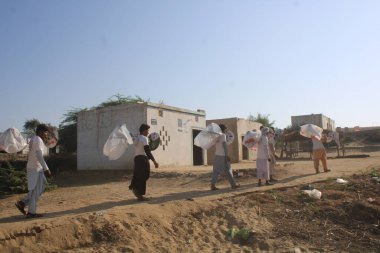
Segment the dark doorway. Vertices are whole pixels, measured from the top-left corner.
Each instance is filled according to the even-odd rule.
[[[193,136],[192,135],[193,141],[193,165],[203,165],[203,149],[195,145],[194,144],[194,140],[197,135],[202,131],[200,130],[194,130],[193,128],[192,132]]]
[[[249,158],[249,152],[247,147],[242,144],[242,156],[242,160],[248,160]],[[244,136],[242,136],[242,143],[243,143]]]

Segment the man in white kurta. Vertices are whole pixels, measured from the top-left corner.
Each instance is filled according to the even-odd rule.
[[[215,156],[213,166],[213,170],[211,184],[211,190],[217,190],[216,184],[219,174],[223,171],[227,178],[229,182],[232,189],[235,189],[240,186],[236,183],[233,177],[230,161],[228,154],[227,142],[226,135],[227,128],[225,125],[221,124],[219,125],[222,131],[222,134],[218,139],[215,145],[216,146],[215,151]]]
[[[39,124],[36,131],[37,135],[32,137],[29,143],[29,150],[27,166],[27,174],[28,194],[21,200],[16,203],[16,207],[20,210],[19,211],[25,215],[29,218],[34,218],[43,216],[36,213],[37,206],[37,202],[39,198],[45,189],[46,179],[44,174],[44,170],[48,175],[51,175],[48,167],[43,157],[44,143],[48,137],[48,127],[43,124]],[[24,210],[25,206],[28,206],[28,213]]]
[[[262,186],[261,180],[263,179],[266,181],[266,185],[271,185],[273,184],[269,181],[270,179],[269,167],[270,157],[269,151],[267,134],[269,130],[267,127],[263,127],[261,130],[262,135],[260,140],[258,144],[256,165],[257,169],[258,186]]]

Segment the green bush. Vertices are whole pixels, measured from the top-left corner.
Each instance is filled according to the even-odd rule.
[[[228,236],[233,240],[237,240],[241,242],[245,242],[250,238],[252,233],[251,232],[249,229],[245,228],[240,229],[233,227],[235,228],[230,229],[227,233]]]
[[[5,164],[8,166],[1,166],[0,169],[0,190],[1,192],[9,194],[24,193],[28,192],[27,183],[27,179],[26,170],[24,169],[17,169],[14,167],[8,162]],[[57,186],[53,183],[51,179],[46,180],[48,181],[45,189],[48,190],[55,189]]]

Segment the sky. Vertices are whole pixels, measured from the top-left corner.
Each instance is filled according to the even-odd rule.
[[[380,0],[197,0],[186,1],[174,0],[12,0],[0,0],[0,132],[10,127],[22,128],[25,121],[34,118],[42,122],[58,126],[67,111],[77,108],[90,108],[98,105],[116,94],[127,96],[139,96],[152,102],[163,102],[168,105],[192,110],[205,109],[207,119],[214,119],[234,117],[244,118],[259,113],[266,115],[280,128],[290,125],[292,115],[316,114],[321,113],[335,120],[337,127],[380,126],[380,112],[378,104],[380,91]]]

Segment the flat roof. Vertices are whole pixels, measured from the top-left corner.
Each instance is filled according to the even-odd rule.
[[[92,108],[88,110],[80,111],[80,113],[87,113],[92,111],[101,110],[106,110],[110,108],[120,107],[134,105],[138,105],[150,107],[178,112],[184,113],[191,114],[204,117],[206,116],[206,112],[204,110],[200,109],[196,111],[166,105],[161,103],[143,102],[130,102],[132,103],[128,103],[122,104],[109,106],[98,108]]]
[[[163,104],[158,103],[146,102],[145,104],[150,107],[159,108],[157,109],[162,109],[179,112],[185,113],[192,114],[200,116],[206,116],[206,112],[203,110],[199,109],[196,111],[185,109],[177,107],[170,106]]]

